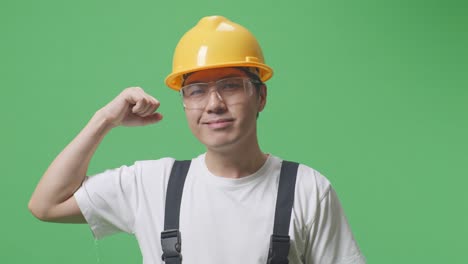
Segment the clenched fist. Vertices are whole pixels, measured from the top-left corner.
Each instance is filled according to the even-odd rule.
[[[130,87],[123,90],[120,94],[104,107],[99,110],[106,120],[110,123],[112,127],[123,126],[141,126],[156,123],[162,119],[162,114],[155,112],[160,105],[159,101],[147,93],[140,87]]]

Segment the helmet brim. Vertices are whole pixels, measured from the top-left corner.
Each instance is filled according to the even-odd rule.
[[[272,68],[267,65],[262,63],[250,62],[233,62],[229,63],[226,63],[209,65],[197,67],[196,69],[191,69],[172,73],[165,78],[165,84],[170,88],[177,91],[181,89],[183,79],[183,75],[203,70],[213,69],[217,68],[240,67],[255,67],[259,69],[259,77],[262,82],[266,82],[268,80],[273,76],[273,72]]]

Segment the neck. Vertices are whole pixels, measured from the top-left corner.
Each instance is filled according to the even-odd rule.
[[[206,165],[209,171],[215,175],[230,178],[241,178],[253,174],[263,166],[267,159],[268,155],[263,153],[260,149],[257,141],[253,144],[247,144],[243,146],[239,146],[235,149],[224,150],[208,149],[205,158]]]

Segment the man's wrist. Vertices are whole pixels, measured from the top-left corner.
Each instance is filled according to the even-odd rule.
[[[95,130],[96,128],[96,132],[100,134],[105,134],[111,130],[115,126],[112,121],[103,114],[101,110],[98,110],[91,119],[89,123]]]

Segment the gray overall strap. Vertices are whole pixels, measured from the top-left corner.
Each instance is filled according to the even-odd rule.
[[[289,262],[288,257],[290,245],[289,229],[293,204],[294,202],[295,186],[299,164],[294,162],[284,161],[282,163],[279,182],[274,221],[273,234],[271,235],[269,252],[267,264],[288,264]]]
[[[161,242],[163,254],[161,259],[167,264],[181,264],[182,260],[181,249],[181,235],[179,229],[179,218],[182,194],[185,181],[191,162],[189,159],[184,161],[175,161],[172,168],[167,188],[166,195],[164,230],[161,234]]]

